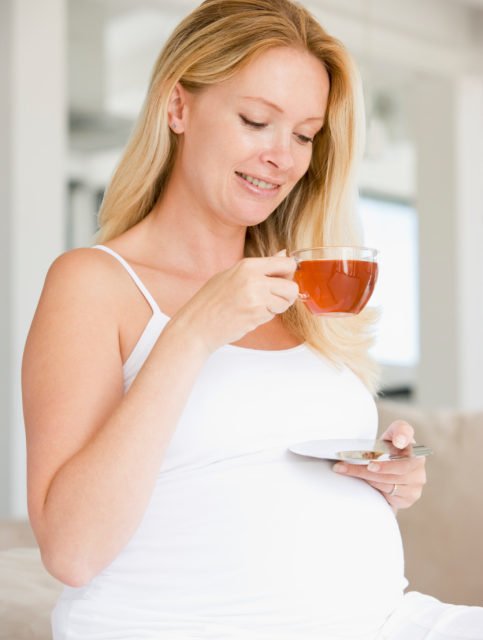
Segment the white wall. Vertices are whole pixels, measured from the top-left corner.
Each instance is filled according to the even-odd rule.
[[[21,356],[28,330],[48,266],[64,248],[64,192],[66,145],[65,75],[65,17],[63,0],[11,0],[1,3],[0,38],[6,59],[0,65],[2,93],[5,98],[0,126],[7,143],[1,146],[1,162],[8,170],[0,172],[2,183],[1,195],[2,231],[0,242],[9,262],[3,258],[1,298],[8,304],[2,307],[2,342],[2,352],[7,349],[7,357],[1,364],[1,379],[6,382],[2,399],[2,427],[8,435],[5,440],[6,447],[0,450],[0,468],[7,469],[7,497],[2,494],[2,513],[19,516],[26,513],[25,464],[25,441],[21,405],[20,376]]]
[[[458,187],[456,207],[458,224],[458,230],[456,239],[458,251],[458,272],[457,292],[455,303],[459,319],[459,337],[458,360],[459,382],[459,405],[468,410],[481,410],[483,406],[483,249],[483,75],[466,77],[458,82],[456,90],[456,151],[455,174]]]
[[[10,242],[11,234],[11,181],[12,177],[11,166],[11,149],[12,143],[10,126],[12,115],[10,95],[7,89],[4,99],[0,100],[0,123],[5,123],[0,128],[0,293],[1,297],[0,314],[0,514],[8,513],[10,509],[10,485],[12,473],[11,448],[11,421],[12,405],[10,400],[12,389],[11,379],[12,361],[12,352],[10,339],[12,331],[10,307],[12,301],[11,278],[10,272],[11,266]],[[11,64],[12,52],[10,27],[12,20],[11,4],[2,1],[0,5],[0,81],[3,86],[10,87],[11,79]]]

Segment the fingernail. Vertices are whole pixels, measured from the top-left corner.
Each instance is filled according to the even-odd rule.
[[[369,472],[370,471],[376,472],[380,470],[380,465],[376,463],[370,463],[367,468],[368,468]]]
[[[394,441],[394,443],[398,448],[402,448],[406,446],[407,442],[407,439],[403,436],[397,436]]]
[[[339,463],[338,463],[333,466],[333,470],[339,473],[343,473],[347,472],[348,469],[346,465]]]

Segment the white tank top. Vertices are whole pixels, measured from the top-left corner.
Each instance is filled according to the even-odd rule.
[[[149,505],[135,534],[114,561],[84,588],[66,587],[53,613],[54,639],[224,640],[254,638],[262,640],[327,640],[336,639],[373,640],[386,619],[400,601],[405,585],[401,539],[394,514],[382,495],[363,481],[333,473],[330,462],[297,456],[287,450],[292,443],[317,438],[371,438],[377,432],[377,411],[371,395],[349,368],[337,368],[305,344],[276,352],[225,345],[210,356],[197,379],[162,462]],[[106,246],[96,247],[111,254],[124,266],[152,307],[153,315],[124,366],[125,390],[129,388],[169,318],[163,314],[130,265]]]

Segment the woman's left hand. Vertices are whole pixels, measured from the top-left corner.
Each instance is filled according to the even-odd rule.
[[[413,457],[407,459],[379,462],[372,462],[368,465],[355,465],[339,462],[334,466],[334,470],[345,475],[360,478],[382,493],[394,510],[410,507],[421,497],[423,487],[426,482],[425,457]],[[403,449],[410,444],[415,442],[414,437],[414,429],[406,422],[402,420],[397,420],[390,425],[386,431],[382,434],[381,439],[390,441],[397,449]]]

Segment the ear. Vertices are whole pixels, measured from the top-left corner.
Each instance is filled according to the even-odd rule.
[[[177,83],[172,92],[168,104],[168,123],[170,127],[175,133],[179,134],[184,132],[187,113],[187,100],[188,98],[186,90],[182,87],[180,83]]]

